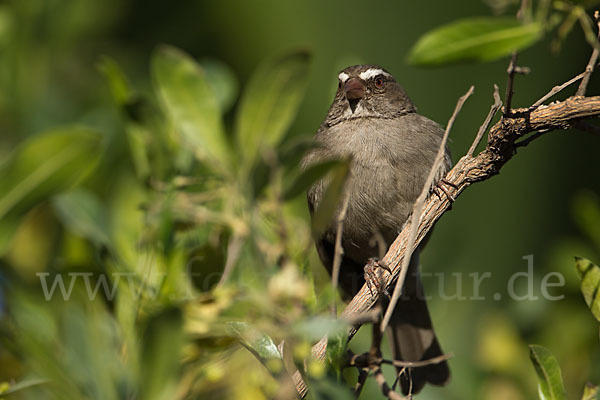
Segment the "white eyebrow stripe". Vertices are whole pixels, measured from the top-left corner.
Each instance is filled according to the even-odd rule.
[[[384,75],[388,77],[391,77],[391,75],[381,69],[373,68],[367,69],[369,70],[364,71],[359,75],[361,79],[366,80],[379,75]]]
[[[338,75],[339,80],[343,83],[345,83],[345,82],[349,77],[350,76],[346,73],[342,72]]]

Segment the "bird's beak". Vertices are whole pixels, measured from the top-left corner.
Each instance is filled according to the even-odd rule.
[[[363,81],[357,78],[349,78],[345,83],[344,87],[345,95],[348,100],[356,100],[361,99],[364,97],[366,89]]]

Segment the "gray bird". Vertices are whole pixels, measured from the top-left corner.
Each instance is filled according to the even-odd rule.
[[[385,69],[375,65],[358,65],[349,67],[340,72],[338,90],[326,117],[315,136],[316,145],[302,161],[303,169],[315,163],[332,159],[351,158],[349,179],[347,185],[349,200],[342,233],[343,258],[341,264],[339,284],[345,299],[351,299],[365,282],[364,265],[387,249],[404,225],[433,165],[444,131],[438,124],[416,112],[416,108],[403,89]],[[395,359],[407,361],[425,360],[441,355],[442,351],[435,335],[424,296],[419,274],[418,249],[412,257],[403,292],[390,321],[388,330]],[[405,394],[419,392],[427,382],[436,385],[446,385],[450,375],[448,366],[445,362],[412,369],[401,374],[400,383]],[[332,273],[336,227],[335,216],[327,229],[315,239],[317,251],[325,267]],[[309,190],[307,196],[311,216],[318,207],[327,184],[326,180],[319,180]],[[446,148],[445,158],[438,175],[438,180],[449,170],[451,163],[449,152]]]

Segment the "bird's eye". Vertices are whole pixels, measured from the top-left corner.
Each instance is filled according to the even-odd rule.
[[[382,77],[377,77],[375,80],[375,86],[379,89],[383,88],[384,84],[384,81]]]

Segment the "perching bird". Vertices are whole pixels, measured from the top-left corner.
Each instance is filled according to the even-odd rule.
[[[307,154],[302,163],[303,167],[330,159],[351,158],[348,186],[348,207],[342,230],[343,256],[340,269],[339,284],[346,299],[354,296],[364,283],[364,267],[370,259],[378,257],[382,246],[385,253],[405,223],[434,163],[444,132],[438,124],[417,113],[416,108],[403,89],[386,70],[376,65],[359,65],[349,67],[340,72],[338,89],[327,116],[315,136],[316,147]],[[412,258],[401,297],[392,315],[388,330],[395,359],[407,361],[427,360],[443,354],[434,332],[424,296],[419,274],[419,251],[415,250]],[[405,370],[399,378],[404,394],[419,392],[425,384],[444,385],[449,381],[449,367],[445,362]],[[331,274],[337,225],[335,216],[326,230],[315,240],[320,259]],[[318,207],[326,186],[325,180],[319,180],[309,189],[307,197],[311,216]],[[438,175],[438,180],[449,170],[451,163],[448,149]]]

